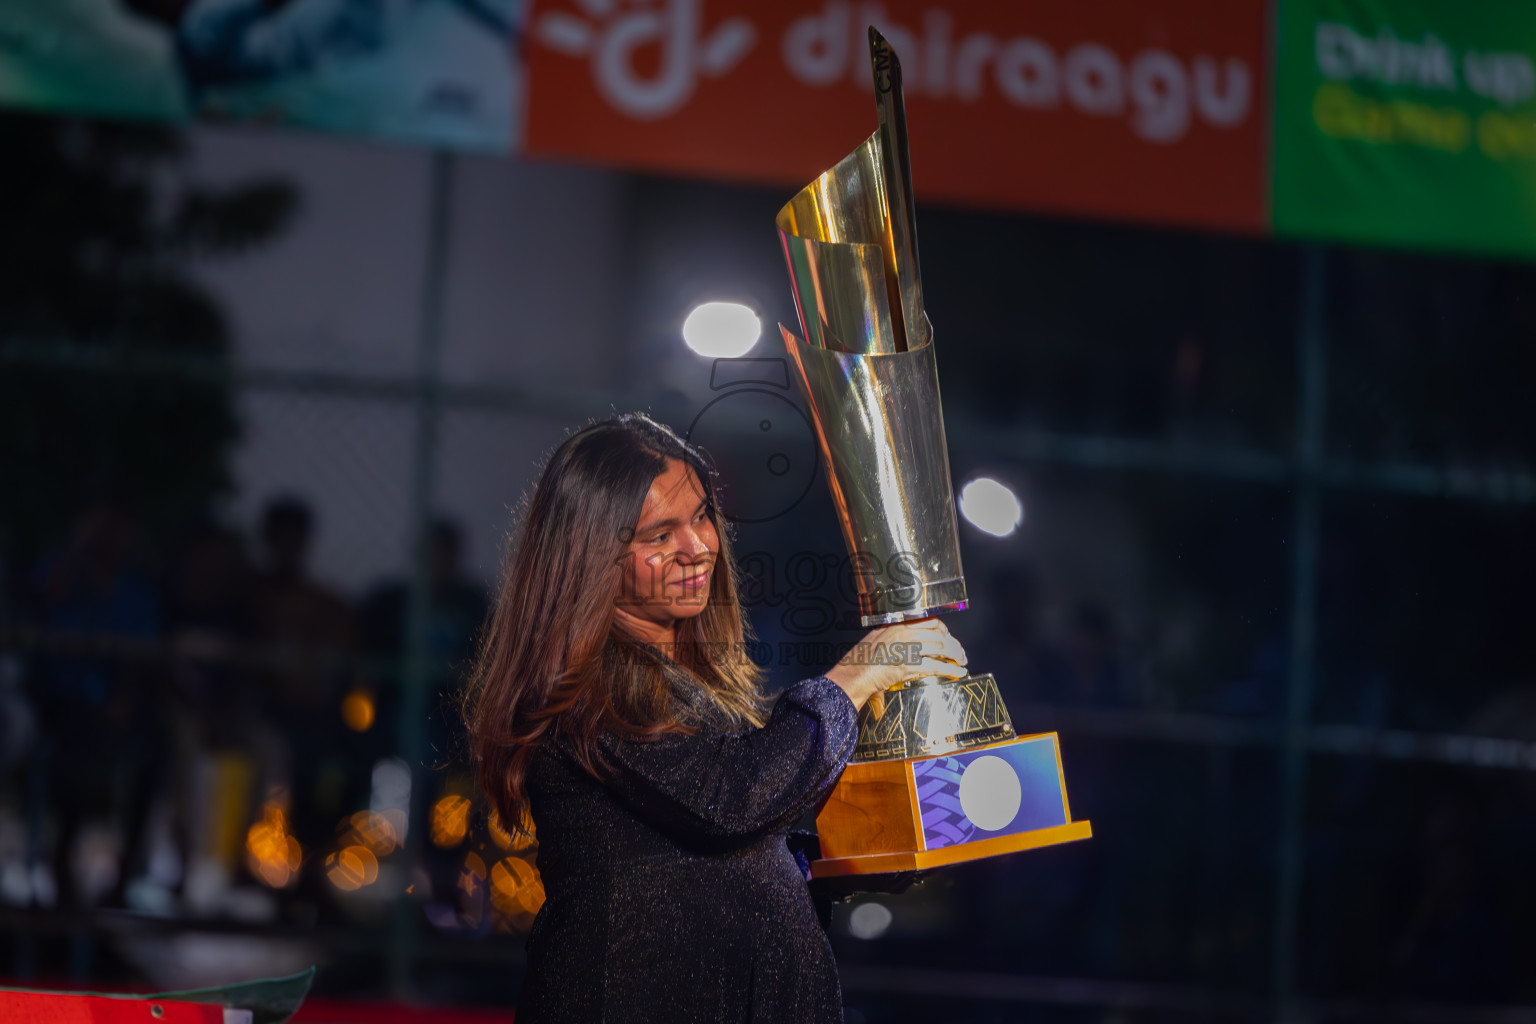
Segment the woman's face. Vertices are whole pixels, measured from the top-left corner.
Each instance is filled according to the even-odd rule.
[[[694,469],[680,460],[668,459],[662,473],[653,480],[621,562],[622,587],[615,612],[640,638],[653,642],[673,642],[676,621],[700,614],[706,606],[720,542],[708,508],[708,497]]]

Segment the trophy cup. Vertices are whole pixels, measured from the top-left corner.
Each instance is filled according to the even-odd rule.
[[[862,624],[867,627],[921,619],[967,608],[930,321],[925,314],[919,270],[900,65],[889,43],[872,26],[868,31],[880,127],[855,150],[795,196],[776,216],[804,338],[779,325],[817,435],[856,581]],[[908,682],[873,696],[861,713],[856,752],[816,818],[822,857],[811,865],[814,879],[915,872],[974,859],[1091,837],[1091,823],[1071,820],[1055,733],[1017,737],[993,677],[983,673],[949,681],[933,676]]]

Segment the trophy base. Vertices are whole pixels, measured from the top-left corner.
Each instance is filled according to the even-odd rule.
[[[812,879],[922,871],[967,861],[1091,838],[1091,822],[1071,820],[1055,732],[1021,737],[951,753],[906,760],[851,762],[820,810],[816,823],[822,856],[811,864]]]
[[[816,879],[926,871],[968,861],[1048,846],[1089,839],[1093,836],[1090,821],[1079,821],[1060,826],[1014,836],[980,840],[947,850],[864,855],[841,858],[824,858],[812,863],[812,877]]]
[[[875,694],[860,713],[858,736],[852,762],[902,761],[986,746],[1014,738],[1015,732],[993,675],[981,674],[948,680],[935,676],[915,679]]]

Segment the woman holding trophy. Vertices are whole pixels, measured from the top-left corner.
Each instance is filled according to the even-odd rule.
[[[801,336],[781,331],[813,424],[855,576],[861,621],[874,632],[828,673],[794,684],[769,707],[759,691],[759,668],[749,659],[729,543],[704,459],[668,429],[638,414],[595,424],[567,438],[544,470],[527,509],[478,661],[469,719],[482,782],[505,821],[536,825],[547,900],[528,937],[529,972],[518,1014],[522,1021],[825,1022],[843,1019],[838,976],[802,872],[785,843],[786,826],[818,803],[821,852],[810,873],[850,885],[882,874],[906,877],[954,863],[1089,838],[1091,823],[1071,819],[1055,734],[1016,736],[992,675],[967,675],[964,649],[933,616],[968,608],[932,340],[920,282],[899,61],[887,42],[870,28],[871,65],[881,127],[787,204],[776,218],[800,318]]]
[[[632,414],[594,424],[569,436],[551,456],[526,507],[481,647],[467,709],[479,779],[505,822],[536,828],[546,899],[528,939],[528,973],[519,1007],[519,1021],[841,1021],[842,1009],[836,969],[801,870],[785,843],[785,829],[832,789],[854,748],[857,713],[872,695],[914,677],[963,677],[966,653],[936,619],[878,628],[856,650],[900,651],[895,658],[846,658],[824,675],[800,681],[769,703],[759,689],[760,669],[749,658],[729,538],[721,523],[708,465],[696,450],[644,415]]]

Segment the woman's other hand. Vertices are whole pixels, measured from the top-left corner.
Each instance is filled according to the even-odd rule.
[[[911,623],[900,623],[872,630],[825,676],[845,691],[857,708],[861,709],[871,696],[880,691],[912,679],[933,676],[949,679],[966,676],[967,655],[959,642],[939,620],[929,619]]]

